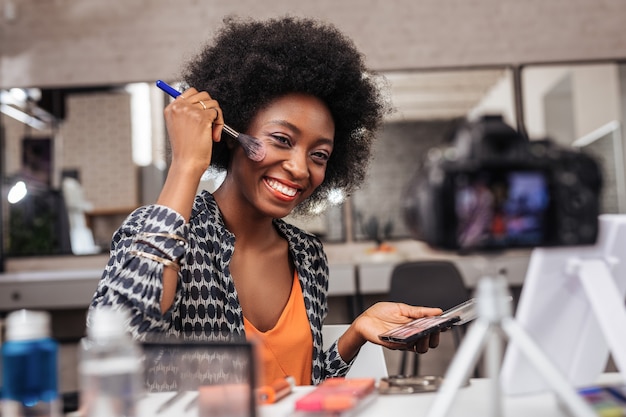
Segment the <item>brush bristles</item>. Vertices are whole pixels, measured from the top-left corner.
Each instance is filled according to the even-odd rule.
[[[258,162],[262,161],[265,157],[266,151],[263,143],[256,138],[245,134],[239,133],[236,138],[242,146],[247,156],[252,160]]]

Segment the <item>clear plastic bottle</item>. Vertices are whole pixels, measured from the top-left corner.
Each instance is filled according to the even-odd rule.
[[[50,336],[50,317],[48,313],[28,310],[19,310],[9,314],[6,321],[6,341],[2,346],[2,360],[3,384],[2,417],[60,417],[60,402],[58,392],[58,345]]]
[[[141,352],[139,347],[132,339],[126,328],[128,321],[128,315],[119,310],[103,307],[92,311],[86,337],[81,340],[79,373],[81,382],[81,392],[80,396],[82,415],[86,417],[132,417],[136,415],[137,402],[143,391],[143,370],[141,362]]]

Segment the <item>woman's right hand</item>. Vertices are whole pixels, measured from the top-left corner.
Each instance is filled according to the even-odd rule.
[[[221,133],[223,126],[223,118],[221,110],[217,101],[212,99],[206,91],[198,92],[194,87],[185,91],[168,105],[164,111],[167,129],[172,150],[172,159],[165,183],[156,204],[168,206],[182,215],[187,221],[190,217],[194,199],[202,176],[210,164],[214,141],[220,141]]]
[[[172,150],[172,165],[182,165],[202,175],[209,165],[211,160],[213,141],[219,142],[223,125],[223,119],[219,103],[215,100],[205,91],[198,92],[194,87],[185,91],[168,105],[164,111],[166,125]]]

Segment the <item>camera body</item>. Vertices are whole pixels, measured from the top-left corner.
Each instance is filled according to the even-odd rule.
[[[404,207],[405,219],[415,238],[437,248],[466,251],[547,246],[587,245],[595,243],[598,231],[598,220],[602,179],[599,164],[590,156],[574,150],[562,147],[548,140],[530,141],[505,123],[500,116],[485,116],[478,121],[466,123],[456,131],[451,145],[431,149],[426,156],[415,179],[410,183]]]

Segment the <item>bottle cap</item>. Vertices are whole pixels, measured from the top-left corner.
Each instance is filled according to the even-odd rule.
[[[6,336],[7,340],[16,341],[33,340],[50,337],[50,317],[47,312],[22,309],[11,313],[7,316],[6,327],[7,325]]]
[[[96,340],[103,340],[124,337],[128,334],[127,327],[130,317],[126,310],[118,310],[107,306],[108,307],[96,307],[91,313],[91,318],[87,332],[89,338]]]

